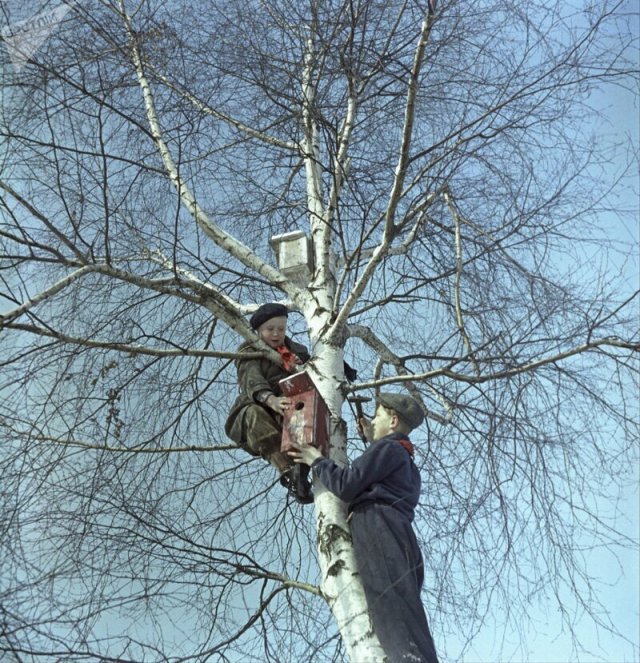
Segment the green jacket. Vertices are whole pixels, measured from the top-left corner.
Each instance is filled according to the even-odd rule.
[[[225,424],[225,433],[236,442],[240,443],[232,433],[234,428],[234,423],[248,405],[256,403],[255,397],[259,392],[267,390],[278,396],[282,394],[278,382],[290,375],[283,366],[275,363],[267,358],[235,359],[240,393],[233,404]],[[286,337],[285,345],[301,359],[302,363],[306,363],[310,358],[308,351],[303,345],[297,343]],[[259,351],[258,347],[251,342],[246,341],[238,349],[238,353]]]

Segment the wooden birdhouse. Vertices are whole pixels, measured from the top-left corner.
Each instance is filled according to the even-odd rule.
[[[311,279],[313,270],[313,255],[311,242],[303,231],[299,230],[274,236],[270,240],[270,244],[275,254],[278,267],[280,271],[298,285],[306,286]]]
[[[311,445],[317,447],[324,455],[328,457],[329,445],[329,430],[330,416],[328,408],[308,374],[304,371],[282,379],[279,383],[283,395],[288,397],[293,403],[292,407],[285,411],[283,419],[283,429],[281,445],[281,451],[285,453],[292,448],[291,442],[300,445]]]

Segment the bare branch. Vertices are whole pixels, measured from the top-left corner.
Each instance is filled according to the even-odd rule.
[[[372,348],[379,356],[375,371],[376,377],[375,383],[384,384],[384,379],[380,377],[383,365],[387,363],[392,365],[396,371],[397,375],[405,378],[402,383],[407,389],[414,399],[420,403],[426,416],[444,425],[450,423],[453,414],[452,405],[426,383],[429,390],[442,405],[446,412],[445,416],[434,412],[425,406],[424,402],[416,386],[411,378],[413,374],[409,372],[402,360],[394,353],[379,339],[375,335],[370,328],[360,325],[348,325],[347,332],[350,336],[359,338]],[[356,391],[360,385],[353,385],[349,391]]]
[[[477,375],[480,375],[480,368],[474,356],[473,347],[466,331],[461,307],[460,296],[460,289],[463,270],[463,263],[460,228],[461,219],[448,191],[444,191],[444,196],[455,223],[455,241],[456,263],[456,275],[454,287],[454,298],[457,324],[465,346],[470,357]]]
[[[453,365],[460,363],[460,360],[456,360],[446,367],[418,374],[381,378],[376,381],[354,385],[350,390],[355,391],[376,388],[389,384],[411,381],[416,382],[422,382],[438,377],[446,377],[452,380],[470,384],[480,384],[507,379],[525,373],[533,372],[544,366],[557,364],[563,360],[578,355],[595,351],[600,351],[604,348],[609,347],[627,350],[634,352],[640,352],[640,342],[632,342],[611,338],[605,338],[592,341],[559,353],[512,368],[496,372],[472,376],[450,370]]]
[[[121,13],[130,36],[131,51],[140,87],[142,91],[151,132],[168,174],[178,193],[180,199],[206,234],[219,246],[241,262],[272,282],[277,287],[283,290],[295,301],[300,290],[274,268],[266,263],[250,249],[215,224],[197,202],[185,181],[181,177],[163,137],[151,89],[144,72],[143,64],[136,41],[130,18],[126,12],[122,0],[119,3]]]

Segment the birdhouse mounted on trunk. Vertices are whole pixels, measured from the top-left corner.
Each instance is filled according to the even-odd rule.
[[[312,278],[313,268],[313,254],[311,241],[302,230],[299,230],[275,236],[270,239],[270,244],[275,254],[278,267],[280,271],[298,285],[306,286]]]
[[[292,406],[284,412],[281,451],[285,453],[292,448],[292,443],[299,445],[311,445],[317,447],[324,455],[328,457],[329,445],[329,426],[330,416],[328,408],[308,374],[304,371],[283,379],[279,383],[283,395],[288,397],[292,402]]]

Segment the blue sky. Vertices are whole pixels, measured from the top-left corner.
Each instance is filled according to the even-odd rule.
[[[499,618],[488,622],[476,639],[473,646],[461,660],[465,663],[568,663],[576,661],[583,663],[637,663],[640,659],[640,515],[640,467],[636,456],[636,465],[629,470],[635,481],[635,486],[630,486],[621,494],[619,503],[599,501],[596,508],[604,515],[616,514],[616,527],[637,543],[623,551],[594,550],[588,553],[588,566],[596,582],[595,588],[608,613],[608,617],[616,626],[621,635],[594,628],[591,618],[575,608],[575,636],[584,646],[584,651],[575,651],[572,635],[561,628],[557,609],[550,610],[548,603],[531,604],[531,623],[521,632],[504,632],[504,625]],[[640,147],[640,90],[609,86],[593,97],[590,102],[602,113],[598,133],[612,144],[621,144],[616,151],[617,157],[611,167],[621,172],[633,152],[637,158]],[[630,293],[640,288],[640,255],[631,248],[640,246],[640,220],[638,213],[640,198],[640,175],[637,162],[629,170],[627,194],[619,200],[620,206],[635,211],[623,218],[617,215],[601,215],[600,222],[610,238],[619,242],[621,251],[618,262],[611,268],[620,270]],[[449,653],[455,654],[454,642],[448,641]],[[634,57],[640,70],[640,52],[636,51]],[[640,304],[636,308],[640,326]],[[640,22],[636,15],[636,32]],[[595,126],[585,128],[585,132],[592,130]],[[624,250],[628,256],[623,259]]]

